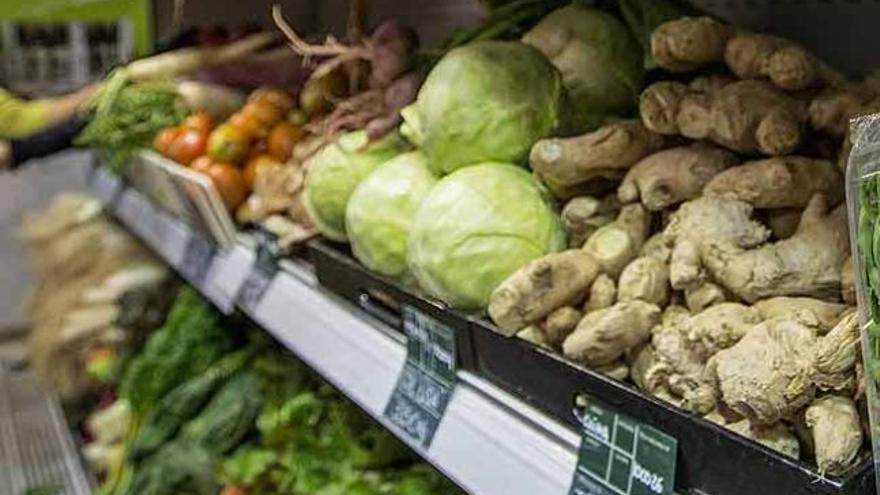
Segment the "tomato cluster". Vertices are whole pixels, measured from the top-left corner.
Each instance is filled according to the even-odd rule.
[[[303,135],[302,129],[287,118],[293,109],[293,99],[285,92],[275,89],[262,88],[252,92],[243,108],[215,127],[211,116],[202,112],[191,115],[178,126],[162,130],[154,139],[154,148],[163,155],[211,178],[229,210],[235,210],[253,189],[258,176],[264,171],[276,166],[281,167],[290,157],[294,147]]]

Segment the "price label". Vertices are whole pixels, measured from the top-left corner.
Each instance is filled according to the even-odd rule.
[[[215,250],[212,244],[202,236],[192,231],[185,249],[180,267],[181,274],[191,283],[199,287],[202,287],[213,259]]]
[[[405,363],[393,392],[384,412],[385,416],[420,445],[425,448],[429,447],[444,414],[455,385],[457,360],[454,330],[408,305],[402,305],[402,312],[404,330],[407,336],[407,355]]]
[[[674,493],[674,479],[677,456],[677,440],[650,426],[642,424],[624,415],[607,410],[591,400],[586,406],[582,420],[582,441],[577,465],[569,495],[670,495]]]
[[[96,165],[92,170],[92,174],[90,182],[92,190],[105,206],[112,206],[116,203],[123,188],[122,180],[116,175],[105,168]]]
[[[270,233],[262,231],[256,232],[257,248],[255,260],[239,291],[239,303],[246,312],[253,315],[278,270],[277,260],[279,255],[279,250],[276,237]]]

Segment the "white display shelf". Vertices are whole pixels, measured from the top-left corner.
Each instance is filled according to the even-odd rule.
[[[404,338],[343,300],[323,290],[306,264],[284,261],[262,298],[251,308],[242,307],[235,298],[256,256],[249,239],[242,237],[237,244],[216,253],[205,276],[191,282],[221,309],[228,310],[237,306],[338,389],[393,432],[400,433],[382,415],[405,359]],[[422,456],[468,492],[477,495],[562,495],[567,493],[575,467],[579,439],[577,435],[515,398],[474,375],[459,371],[459,380],[431,445],[427,450],[410,443]],[[117,180],[102,169],[97,169],[91,182],[96,194],[108,203],[108,208],[131,231],[137,235],[171,266],[185,273],[181,268],[190,233],[187,226],[155,207],[134,189],[107,185]]]

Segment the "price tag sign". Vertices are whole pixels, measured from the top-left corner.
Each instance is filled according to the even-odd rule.
[[[609,411],[590,400],[586,407],[583,418],[582,441],[577,465],[569,495],[673,495],[678,440],[654,428],[640,423],[624,415]]]
[[[257,242],[257,248],[255,260],[239,291],[238,301],[242,308],[252,316],[278,270],[277,260],[279,255],[279,250],[276,237],[270,233],[259,230],[256,234]]]
[[[404,330],[407,336],[407,359],[383,415],[423,447],[428,448],[444,414],[455,385],[457,360],[456,356],[455,333],[453,329],[407,305],[402,305],[402,312]]]
[[[182,275],[191,283],[199,287],[202,287],[215,254],[215,250],[212,244],[202,236],[192,231],[187,243],[179,269]]]

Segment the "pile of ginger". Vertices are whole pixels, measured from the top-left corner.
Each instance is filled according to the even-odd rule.
[[[561,216],[569,237],[569,250],[540,257],[512,275],[492,293],[488,311],[498,330],[553,350],[586,367],[635,385],[639,389],[792,457],[814,461],[820,473],[840,476],[858,460],[863,447],[864,391],[844,188],[848,118],[880,108],[880,94],[871,80],[850,82],[794,42],[738,29],[704,16],[673,20],[658,27],[652,35],[652,55],[662,69],[675,75],[644,88],[638,119],[615,121],[584,135],[541,140],[531,149],[530,167],[563,205]]]

